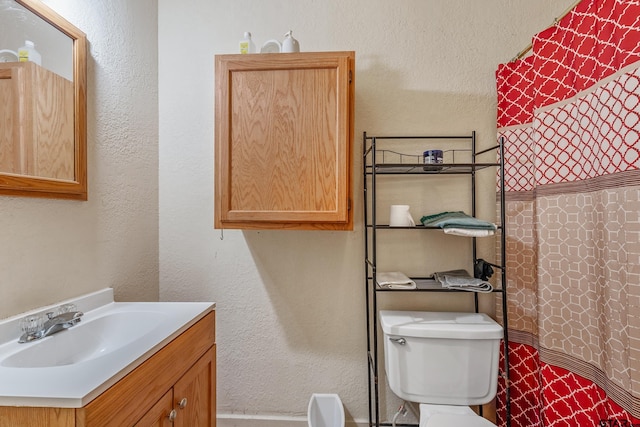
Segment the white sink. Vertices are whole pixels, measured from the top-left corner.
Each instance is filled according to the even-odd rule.
[[[24,348],[0,361],[0,366],[19,368],[36,368],[60,366],[74,364],[101,357],[120,349],[141,338],[159,326],[168,315],[160,311],[121,311],[109,313],[88,321],[83,321],[72,327],[40,340],[23,344]]]
[[[38,314],[52,311],[56,307],[48,307],[0,321],[0,406],[22,406],[76,408],[84,406],[146,360],[157,351],[214,309],[216,304],[208,302],[113,303],[113,289],[106,289],[67,302],[74,303],[84,314],[78,324],[45,338],[25,343],[17,343],[20,335],[19,321],[25,314]]]

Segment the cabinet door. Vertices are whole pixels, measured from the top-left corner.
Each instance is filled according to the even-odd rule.
[[[32,95],[37,102],[33,102],[30,113],[33,121],[31,125],[32,149],[30,161],[32,165],[34,176],[65,180],[75,180],[75,151],[74,90],[73,83],[39,66],[33,66],[31,72],[31,86]]]
[[[3,101],[0,109],[0,173],[7,173],[64,180],[75,180],[74,100],[73,83],[31,62],[20,63],[0,63],[0,97]]]
[[[308,53],[256,55],[216,55],[215,224],[216,228],[274,228],[351,230],[353,226],[351,207],[352,188],[353,90],[354,52],[320,52]]]
[[[173,426],[171,418],[171,413],[173,409],[173,392],[170,390],[136,423],[134,427],[169,427]]]
[[[204,355],[196,363],[175,385],[173,390],[174,396],[174,406],[177,412],[175,423],[175,427],[215,427],[216,422],[215,417],[215,346]]]
[[[0,68],[0,98],[2,101],[0,104],[0,172],[5,173],[18,174],[23,173],[24,167],[21,160],[20,138],[19,127],[20,118],[19,111],[19,105],[20,87],[19,68],[14,67],[12,68]]]

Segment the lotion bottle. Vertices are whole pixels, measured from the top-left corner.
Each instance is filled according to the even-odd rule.
[[[251,34],[250,32],[246,32],[244,33],[244,37],[241,41],[240,39],[239,45],[240,53],[243,54],[254,53],[256,52],[256,48],[254,43],[251,38]]]
[[[41,65],[41,56],[39,52],[35,48],[35,43],[29,40],[25,40],[25,45],[18,50],[18,56],[20,62],[25,62],[29,61]]]

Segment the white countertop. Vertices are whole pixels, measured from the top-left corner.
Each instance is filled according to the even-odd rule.
[[[82,297],[60,303],[74,302],[80,311],[84,312],[81,322],[67,331],[63,331],[41,340],[21,344],[17,342],[20,335],[19,320],[26,315],[47,312],[59,305],[46,307],[6,319],[0,320],[0,406],[24,406],[78,408],[84,406],[146,360],[164,346],[207,314],[215,309],[215,302],[141,302],[123,303],[113,302],[113,289],[106,289]],[[80,327],[104,316],[132,311],[137,313],[146,312],[152,313],[160,319],[148,327],[144,334],[116,349],[109,349],[87,360],[59,366],[41,367],[9,367],[2,364],[4,360],[29,346],[48,340],[54,340],[72,332],[73,328]],[[125,337],[129,329],[126,325],[118,324],[118,334]]]

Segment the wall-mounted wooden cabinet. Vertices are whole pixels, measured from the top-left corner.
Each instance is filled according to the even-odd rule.
[[[0,173],[75,181],[74,97],[74,88],[72,82],[32,62],[0,63],[0,139]]]
[[[353,230],[352,195],[352,152],[355,75],[355,52],[310,52],[305,53],[230,55],[216,55],[215,136],[215,227],[247,229],[312,229]]]

